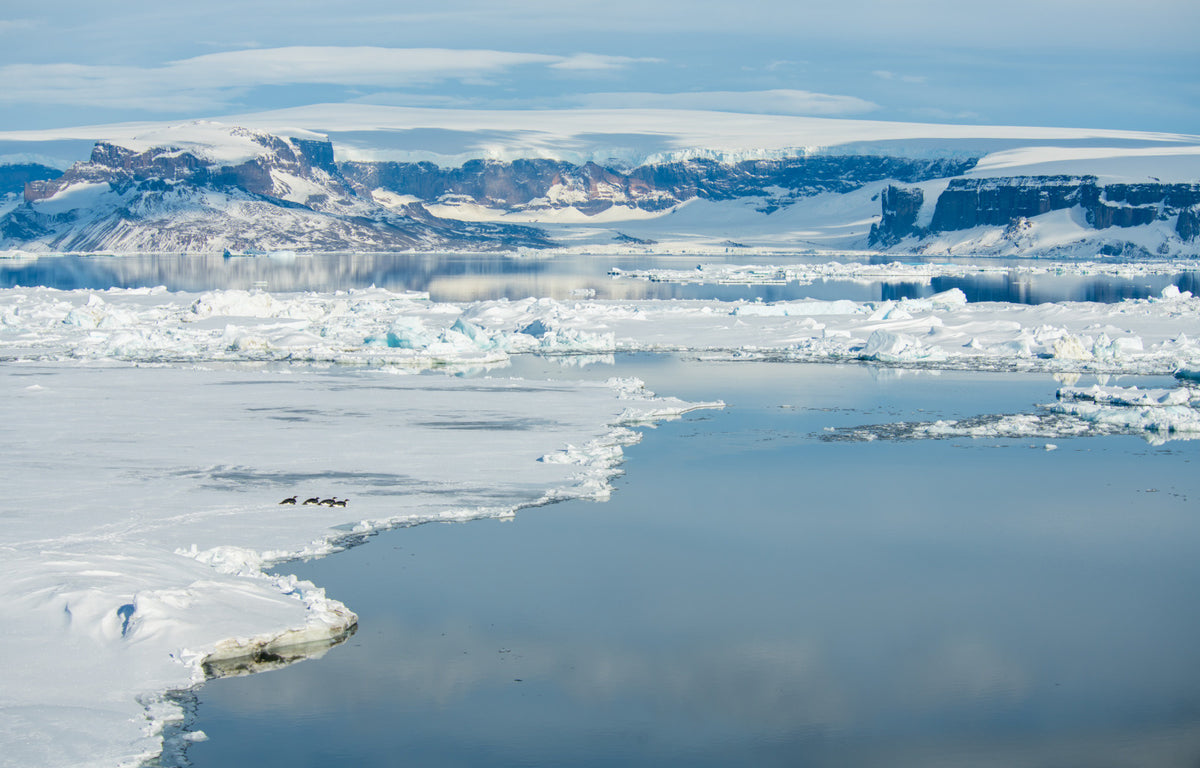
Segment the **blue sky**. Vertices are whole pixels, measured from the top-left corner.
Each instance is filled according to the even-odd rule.
[[[585,2],[448,0],[438,3],[215,0],[202,4],[51,0],[38,4],[7,4],[0,14],[0,131],[140,120],[184,120],[324,102],[510,109],[661,106],[924,122],[1040,125],[1200,133],[1200,4],[1192,0],[1008,0],[1004,3],[940,0],[807,2],[678,0]]]

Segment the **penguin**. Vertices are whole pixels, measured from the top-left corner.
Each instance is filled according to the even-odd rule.
[[[336,502],[336,497],[329,497],[331,498],[324,499],[319,502],[322,505],[330,506],[334,506]]]
[[[281,505],[289,504],[294,506],[297,502],[297,495],[292,496],[287,498],[278,503]]]
[[[322,503],[318,496],[306,499],[303,503],[304,505],[317,504]]]
[[[348,499],[344,499],[338,500],[334,499],[331,506],[346,507],[348,503]]]

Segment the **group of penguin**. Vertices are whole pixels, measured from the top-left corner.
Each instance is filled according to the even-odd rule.
[[[319,505],[345,507],[348,503],[349,499],[339,499],[332,497],[325,499],[321,499],[318,497],[311,497],[302,502],[303,505]],[[280,505],[293,505],[297,504],[297,495],[294,495],[279,502]]]

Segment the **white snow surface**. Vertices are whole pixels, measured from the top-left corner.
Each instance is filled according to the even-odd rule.
[[[945,125],[671,109],[468,110],[330,104],[227,117],[228,121],[269,130],[302,124],[335,138],[341,132],[440,130],[446,145],[438,151],[340,146],[340,153],[347,159],[429,160],[457,165],[456,160],[483,157],[505,160],[534,156],[581,162],[617,160],[632,165],[702,157],[729,162],[745,159],[766,159],[847,147],[858,153],[872,150],[913,156],[944,155],[948,151],[964,156],[1030,145],[1079,142],[1116,145],[1126,142],[1141,142],[1167,146],[1200,143],[1200,136],[1127,131],[1001,126]]]
[[[1164,442],[1169,439],[1200,439],[1200,389],[1185,385],[1170,389],[1141,389],[1137,387],[1102,387],[1097,385],[1090,388],[1063,387],[1058,394],[1059,402],[1049,407],[1052,412],[1073,416],[1092,425],[1113,430],[1144,431],[1152,442]]]
[[[1032,261],[1020,264],[986,263],[908,263],[897,261],[879,264],[847,263],[836,261],[782,265],[702,263],[691,269],[650,268],[646,269],[611,269],[609,275],[615,279],[684,284],[717,284],[736,285],[809,284],[818,280],[845,280],[860,281],[893,280],[928,283],[934,278],[998,275],[1034,276],[1039,275],[1068,275],[1077,276],[1098,275],[1127,278],[1150,275],[1175,274],[1185,270],[1200,268],[1200,262],[1173,260],[1126,262],[1062,262]],[[1177,296],[1177,292],[1168,289],[1166,296]]]
[[[627,426],[668,418],[704,405],[651,396],[637,381],[570,383],[404,374],[418,363],[402,354],[391,364],[355,368],[245,363],[314,343],[324,301],[349,302],[347,297],[309,295],[286,298],[229,292],[190,297],[149,290],[67,294],[41,291],[4,291],[1,429],[8,498],[0,540],[6,584],[0,618],[6,628],[0,639],[0,766],[133,766],[161,751],[163,726],[182,714],[163,694],[201,682],[204,663],[241,658],[263,650],[299,657],[342,636],[356,621],[352,612],[311,584],[263,570],[289,558],[327,554],[349,538],[390,526],[512,515],[518,508],[565,498],[605,498],[623,446],[639,439]],[[369,333],[394,334],[426,348],[426,357],[474,363],[478,356],[460,354],[474,331],[463,323],[452,342],[418,332],[417,323],[444,330],[451,308],[371,292],[342,319],[374,314]],[[350,498],[347,507],[277,503],[291,495]],[[393,361],[351,352],[300,356],[302,361],[332,356],[347,362]],[[354,346],[365,353],[373,347],[359,336]],[[388,301],[401,303],[409,314],[390,311]]]
[[[214,165],[223,166],[234,166],[265,155],[269,151],[259,140],[267,135],[239,126],[216,121],[201,120],[184,123],[154,124],[143,126],[129,126],[134,129],[128,131],[116,130],[104,138],[139,153],[156,148],[172,148],[189,153]],[[278,137],[326,140],[323,135],[289,126],[280,126],[271,134]]]
[[[340,160],[431,161],[451,168],[474,158],[505,160],[534,157],[631,165],[699,158],[729,161],[785,157],[814,152],[893,154],[912,157],[979,156],[1030,147],[1101,147],[1110,156],[1147,154],[1162,156],[1200,144],[1200,137],[1192,135],[1098,129],[930,124],[673,109],[482,110],[393,107],[361,104],[320,104],[303,107],[222,117],[219,121],[282,135],[312,137],[314,133],[331,137]],[[192,133],[205,131],[213,120],[182,127],[159,121],[37,130],[0,132],[0,140],[32,143],[71,139],[146,142],[169,140],[182,145],[196,140]],[[1169,176],[1170,160],[1154,161]]]
[[[1034,413],[984,415],[962,420],[947,419],[930,422],[907,422],[871,425],[830,430],[827,439],[860,441],[967,438],[976,439],[1039,439],[1121,434],[1137,434],[1154,446],[1172,441],[1200,440],[1200,390],[1184,384],[1174,388],[1147,389],[1097,385],[1087,388],[1065,386],[1059,390],[1057,402],[1040,406]],[[1057,445],[1047,443],[1036,447],[1055,451]]]
[[[1039,175],[1096,176],[1100,183],[1132,183],[1152,181],[1167,183],[1196,183],[1200,178],[1200,146],[1126,147],[1073,147],[1033,146],[990,153],[964,175],[975,177],[998,177]]]
[[[460,303],[430,302],[426,294],[367,289],[333,293],[276,294],[233,290],[191,294],[155,289],[68,291],[38,288],[0,290],[0,354],[23,361],[116,360],[139,363],[244,362],[387,365],[417,370],[434,366],[468,367],[503,364],[512,354],[535,353],[574,355],[638,351],[679,351],[729,357],[763,356],[796,360],[860,360],[950,368],[1163,373],[1200,366],[1200,299],[1169,285],[1159,297],[1114,303],[1068,302],[1028,305],[989,302],[969,303],[957,288],[927,298],[867,302],[804,300],[771,303],[692,300],[661,301],[505,299]]]
[[[106,182],[96,183],[89,183],[73,184],[59,191],[51,197],[34,202],[34,208],[40,213],[51,216],[78,209],[93,207],[101,203],[103,198],[111,193],[110,185]]]

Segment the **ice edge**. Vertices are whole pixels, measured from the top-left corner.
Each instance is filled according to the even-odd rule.
[[[580,464],[575,486],[552,488],[536,501],[504,507],[451,508],[428,518],[399,517],[358,521],[351,531],[320,537],[306,548],[289,552],[260,552],[247,548],[223,546],[202,551],[193,548],[176,550],[177,554],[200,560],[220,571],[269,580],[285,595],[293,595],[307,604],[306,625],[247,637],[230,637],[216,642],[211,650],[185,651],[180,659],[192,667],[192,684],[186,688],[170,689],[146,698],[147,735],[159,735],[161,748],[157,753],[144,755],[139,765],[156,766],[168,747],[168,728],[176,729],[174,750],[185,749],[190,736],[201,732],[190,729],[192,717],[179,702],[180,696],[213,679],[256,673],[317,657],[352,636],[358,628],[358,616],[340,601],[325,596],[324,589],[290,575],[274,577],[263,569],[290,561],[323,557],[362,543],[382,531],[432,522],[463,522],[491,518],[512,518],[520,510],[575,499],[608,500],[623,456],[622,447],[638,443],[642,437],[629,426],[653,426],[659,422],[676,419],[695,410],[725,408],[723,401],[687,402],[673,398],[655,396],[636,378],[614,379],[603,382],[617,391],[622,399],[638,400],[642,406],[626,408],[609,426],[609,432],[579,449],[569,444],[559,452],[541,457],[543,462]]]

